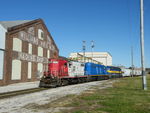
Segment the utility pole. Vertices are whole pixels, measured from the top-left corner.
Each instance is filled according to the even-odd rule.
[[[131,61],[132,67],[131,65],[132,71],[132,78],[134,74],[134,69],[133,56],[133,46],[131,46]]]
[[[92,39],[91,43],[91,47],[92,53],[91,51],[92,54],[91,59],[93,62],[93,53],[95,45],[94,47],[94,41]]]
[[[83,61],[85,64],[85,56],[86,44],[85,45],[86,41],[83,41],[83,47],[82,45],[83,49]]]
[[[141,49],[141,59],[142,73],[143,88],[145,90],[147,90],[146,73],[145,70],[145,66],[144,51],[144,5],[143,1],[145,0],[140,0],[140,35]]]

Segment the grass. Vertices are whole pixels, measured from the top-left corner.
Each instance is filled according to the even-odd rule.
[[[150,76],[148,76],[147,79],[148,86],[148,90],[146,91],[145,92],[142,88],[142,78],[140,77],[126,78],[122,78],[117,82],[114,83],[112,88],[102,89],[95,88],[95,90],[93,90],[93,93],[89,93],[87,92],[80,95],[75,98],[73,98],[73,101],[65,106],[68,107],[72,107],[74,108],[69,111],[65,111],[65,112],[76,113],[150,113]]]

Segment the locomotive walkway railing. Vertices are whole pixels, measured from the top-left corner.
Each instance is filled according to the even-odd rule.
[[[92,57],[87,57],[81,54],[77,53],[77,57],[73,57],[67,58],[70,60],[83,62],[84,57],[85,59],[85,61],[88,62],[92,62],[98,64],[102,64],[102,63],[98,61],[91,58]]]

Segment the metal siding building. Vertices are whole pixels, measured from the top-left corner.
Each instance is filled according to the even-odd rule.
[[[44,23],[42,19],[38,19],[36,20],[28,21],[22,20],[24,21],[0,21],[0,63],[1,61],[0,68],[0,85],[5,85],[13,83],[20,82],[34,81],[39,79],[43,72],[44,71],[48,69],[47,62],[48,64],[48,58],[57,58],[59,53],[59,51],[52,37]]]
[[[112,57],[110,53],[108,52],[93,52],[93,54],[92,56],[92,52],[85,52],[85,56],[88,57],[92,57],[93,56],[93,60],[95,60],[101,62],[103,65],[110,66],[112,65]],[[70,53],[70,56],[68,57],[73,58],[77,58],[78,57],[78,53]],[[79,54],[83,55],[83,52],[79,52]],[[91,62],[88,60],[86,60],[86,62]],[[82,59],[79,60],[82,61]]]

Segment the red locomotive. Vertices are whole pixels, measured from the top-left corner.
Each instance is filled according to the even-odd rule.
[[[49,69],[50,73],[49,75],[56,77],[63,78],[61,77],[68,76],[68,75],[67,61],[66,60],[56,59],[50,59],[49,62],[48,71]]]
[[[69,77],[68,76],[68,71],[67,60],[57,59],[49,59],[48,70],[47,72],[44,72],[44,76],[41,78],[39,87],[54,87],[62,85],[65,85],[67,81],[65,78]],[[63,77],[64,79],[62,79]]]

